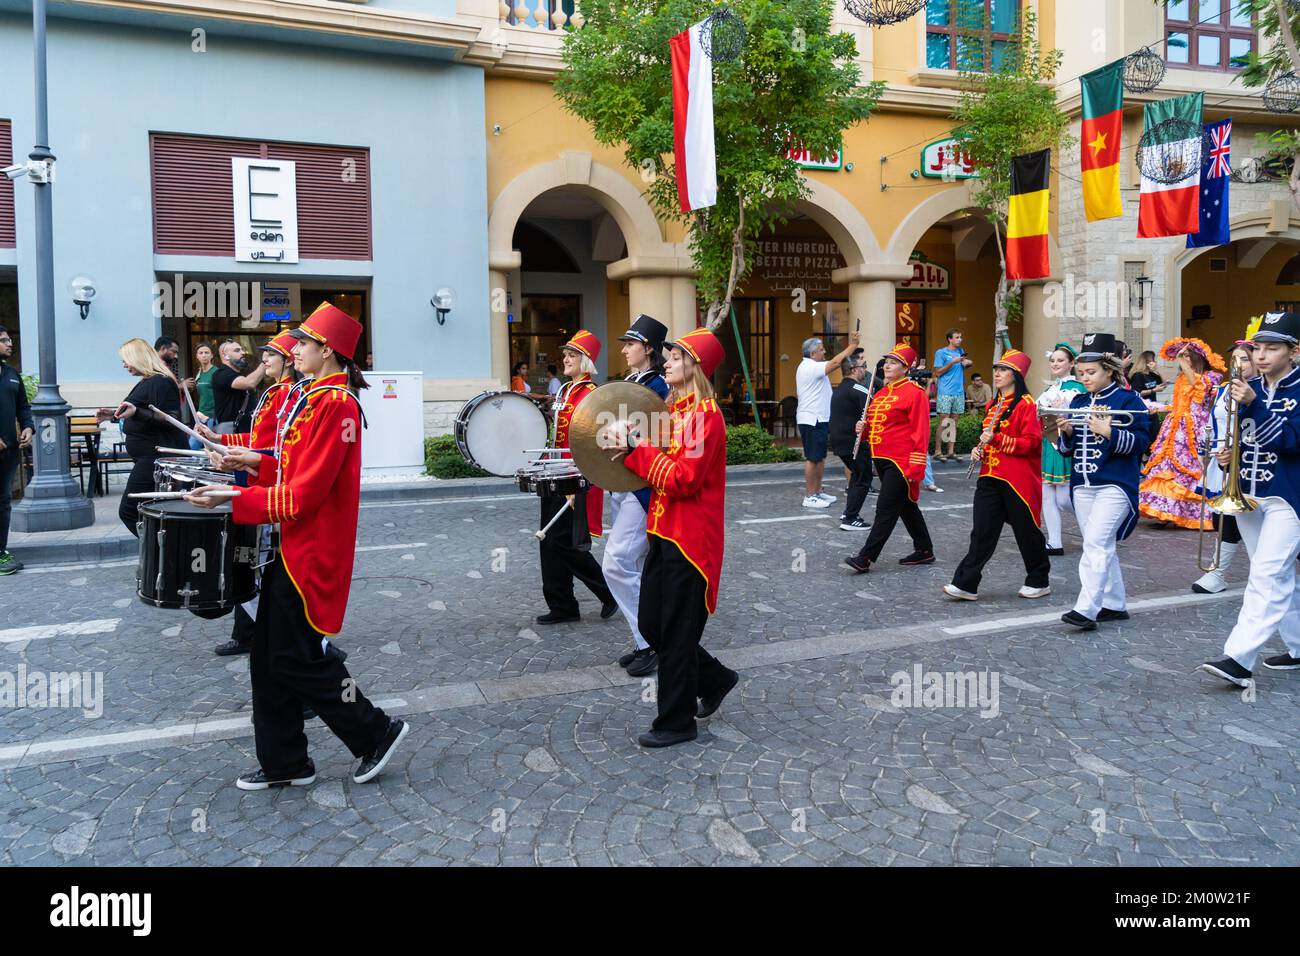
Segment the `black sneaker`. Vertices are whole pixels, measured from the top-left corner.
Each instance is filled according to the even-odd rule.
[[[1263,662],[1263,666],[1276,670],[1300,670],[1300,659],[1288,654],[1282,654],[1267,658]]]
[[[1253,673],[1241,666],[1235,659],[1229,657],[1219,661],[1203,663],[1199,669],[1230,683],[1243,688],[1250,686]]]
[[[230,656],[244,654],[249,654],[251,651],[251,642],[247,643],[231,640],[217,646],[213,652],[218,656]]]
[[[849,520],[841,519],[840,528],[847,531],[856,531],[865,530],[870,528],[870,523],[866,522],[860,516]]]
[[[916,551],[899,560],[899,565],[910,566],[915,566],[931,564],[935,562],[936,558],[933,552],[929,551]]]
[[[1064,548],[1047,548],[1046,553],[1050,556],[1063,556],[1065,552]]]
[[[1061,617],[1061,621],[1072,626],[1084,631],[1096,630],[1096,621],[1088,618],[1072,609]]]
[[[855,555],[851,555],[844,558],[843,563],[853,569],[855,574],[865,573],[869,571],[872,563],[869,559],[865,559]]]
[[[536,618],[536,623],[543,625],[551,625],[579,621],[581,618],[579,613],[568,615],[560,615],[550,611],[549,613],[541,615]]]
[[[261,768],[242,775],[236,780],[236,785],[239,789],[247,791],[256,791],[265,790],[273,787],[302,786],[309,785],[316,780],[314,764],[310,759],[302,771],[285,776],[271,778]]]
[[[646,676],[655,672],[658,665],[657,654],[653,649],[648,648],[634,652],[633,659],[626,668],[628,675],[634,677]]]
[[[1096,621],[1099,622],[1129,620],[1131,615],[1125,610],[1118,610],[1102,608],[1097,615]]]
[[[626,669],[631,663],[635,657],[636,651],[623,654],[617,661],[618,666]]]
[[[398,744],[409,731],[409,724],[396,718],[390,720],[389,728],[379,746],[369,755],[361,760],[353,776],[354,783],[361,784],[368,782],[380,774],[390,759]]]
[[[619,606],[616,601],[612,601],[602,604],[602,609],[599,616],[603,620],[607,620],[614,616],[619,610]]]
[[[728,682],[721,691],[713,695],[701,698],[697,710],[697,718],[702,719],[711,716],[719,707],[726,696],[737,686],[739,679],[739,674],[733,671]]]
[[[688,731],[671,731],[653,730],[638,736],[638,743],[645,748],[658,748],[667,747],[694,740],[698,737],[698,730],[694,728]]]

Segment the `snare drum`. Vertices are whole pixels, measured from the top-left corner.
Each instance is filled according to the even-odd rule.
[[[561,467],[549,467],[539,464],[535,464],[517,471],[515,476],[518,487],[523,492],[537,495],[541,497],[554,496],[565,496],[585,492],[591,483],[569,463]]]
[[[513,392],[487,391],[469,400],[462,408],[456,419],[454,431],[457,448],[467,462],[497,476],[509,477],[532,462],[538,449],[545,448],[548,437],[548,428],[545,416],[532,400]]]
[[[205,459],[193,458],[169,457],[156,459],[154,469],[154,478],[155,490],[160,492],[187,491],[196,486],[214,484],[233,484],[233,476],[228,473],[211,470],[200,465]]]
[[[137,592],[142,602],[158,608],[185,609],[205,617],[221,616],[256,595],[257,526],[234,524],[230,503],[209,509],[199,508],[180,499],[145,502],[139,506]]]

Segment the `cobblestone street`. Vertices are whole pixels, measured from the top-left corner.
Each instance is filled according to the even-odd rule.
[[[601,622],[592,596],[580,590],[584,621],[547,629],[532,622],[544,609],[536,556],[537,500],[516,494],[364,504],[348,623],[337,641],[365,693],[413,726],[401,752],[373,785],[353,785],[349,753],[317,720],[307,724],[319,778],[311,787],[248,794],[232,786],[237,775],[254,767],[246,658],[215,658],[211,649],[229,635],[230,622],[147,608],[134,597],[134,560],[36,567],[3,581],[0,669],[13,675],[73,671],[102,675],[102,714],[32,705],[0,711],[0,863],[13,864],[897,864],[1295,864],[1300,861],[1300,774],[1295,729],[1300,676],[1260,668],[1254,694],[1227,689],[1193,669],[1218,655],[1239,606],[1245,562],[1237,562],[1224,595],[1193,595],[1196,536],[1143,525],[1121,550],[1133,619],[1077,634],[1057,621],[1076,596],[1079,538],[1067,517],[1066,557],[1054,559],[1051,596],[1036,602],[1015,597],[1024,572],[1008,531],[974,605],[950,602],[940,591],[966,548],[972,487],[952,465],[938,474],[946,493],[921,498],[940,561],[911,569],[894,563],[911,549],[901,526],[873,572],[855,578],[839,563],[862,539],[837,527],[843,495],[824,513],[802,509],[797,479],[733,480],[728,484],[727,553],[718,612],[705,630],[705,646],[741,674],[741,683],[692,744],[648,752],[634,742],[654,716],[654,681],[630,678],[612,662],[631,645],[622,616]],[[926,673],[973,675],[974,699],[932,699],[920,686]]]

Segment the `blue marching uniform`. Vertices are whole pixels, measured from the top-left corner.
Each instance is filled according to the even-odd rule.
[[[1132,423],[1124,426],[1112,421],[1110,437],[1103,438],[1092,431],[1086,423],[1075,426],[1071,435],[1058,437],[1058,449],[1069,458],[1071,498],[1083,537],[1083,550],[1079,565],[1081,589],[1073,611],[1094,622],[1103,611],[1126,612],[1126,593],[1116,549],[1117,542],[1130,536],[1137,524],[1141,459],[1151,443],[1150,414],[1138,394],[1117,382],[1096,393],[1079,393],[1073,397],[1070,409],[1085,414],[1092,405],[1132,412]]]
[[[1250,381],[1256,398],[1241,411],[1241,491],[1259,503],[1254,511],[1237,516],[1237,525],[1250,557],[1250,573],[1239,618],[1225,645],[1225,653],[1250,672],[1260,650],[1275,632],[1280,634],[1292,658],[1300,659],[1300,598],[1297,594],[1296,560],[1300,545],[1300,369],[1294,369],[1271,388],[1262,376]]]

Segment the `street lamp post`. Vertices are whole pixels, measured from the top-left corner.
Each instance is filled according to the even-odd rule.
[[[33,0],[36,145],[29,155],[28,178],[35,188],[36,286],[40,374],[40,381],[32,409],[36,424],[34,447],[35,476],[11,514],[14,531],[27,532],[68,530],[93,524],[95,516],[93,502],[83,497],[70,472],[68,406],[61,394],[57,382],[52,230],[52,195],[54,156],[49,148],[46,55],[46,0]]]

